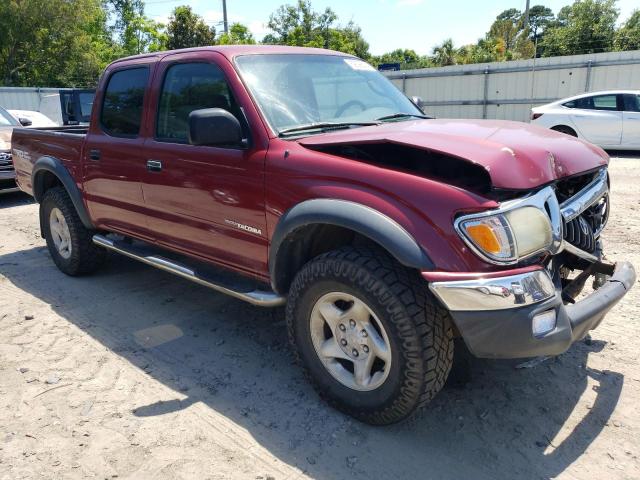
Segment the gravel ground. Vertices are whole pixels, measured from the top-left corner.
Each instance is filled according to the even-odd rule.
[[[55,268],[38,233],[37,206],[21,194],[0,196],[0,479],[40,478],[223,479],[374,478],[484,479],[503,478],[577,478],[640,479],[640,351],[638,347],[640,286],[635,288],[592,335],[592,341],[575,344],[567,353],[525,369],[514,368],[520,362],[473,360],[471,382],[446,387],[419,420],[384,428],[369,427],[341,415],[321,402],[294,365],[287,345],[282,311],[261,310],[122,257],[112,256],[106,269],[88,278],[69,278]],[[640,267],[640,157],[622,156],[611,160],[613,212],[604,240],[609,259],[627,259]]]

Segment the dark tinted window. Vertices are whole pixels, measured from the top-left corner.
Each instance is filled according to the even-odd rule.
[[[574,100],[565,103],[564,106],[569,108],[588,109],[594,109],[593,97],[586,97]]]
[[[149,72],[147,67],[116,71],[110,78],[105,93],[101,115],[101,122],[104,130],[111,135],[120,136],[135,136],[139,134],[142,116],[144,94]]]
[[[624,111],[640,112],[640,95],[624,94]]]
[[[602,95],[590,97],[586,97],[570,101],[563,104],[566,107],[570,108],[587,109],[606,110],[617,111],[617,95],[612,94],[610,95]]]
[[[80,108],[83,119],[87,119],[90,117],[94,99],[95,93],[82,92],[84,93],[79,93]]]
[[[223,73],[216,65],[205,63],[187,63],[170,66],[166,74],[160,99],[157,122],[156,137],[162,140],[177,142],[186,142],[188,138],[188,115],[195,110],[210,108],[222,108],[235,115],[238,119],[242,118]]]

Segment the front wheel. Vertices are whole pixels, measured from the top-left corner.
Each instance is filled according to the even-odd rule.
[[[431,400],[444,384],[451,367],[453,356],[453,335],[448,313],[437,304],[416,272],[404,268],[382,252],[366,249],[348,247],[325,254],[309,262],[297,275],[291,287],[287,310],[287,321],[290,339],[302,364],[319,392],[330,404],[364,422],[380,425],[393,423],[404,419]]]

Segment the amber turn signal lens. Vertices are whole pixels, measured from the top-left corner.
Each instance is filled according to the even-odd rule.
[[[485,252],[493,254],[499,254],[502,249],[499,241],[491,226],[484,224],[468,225],[466,228],[467,233],[477,246],[484,250]]]

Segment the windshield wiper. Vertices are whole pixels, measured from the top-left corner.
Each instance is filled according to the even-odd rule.
[[[322,129],[333,129],[348,128],[354,126],[368,126],[379,125],[380,121],[369,121],[365,122],[321,122],[311,123],[285,129],[279,132],[279,136],[311,130]]]
[[[400,118],[404,118],[408,117],[424,119],[428,119],[433,118],[425,115],[415,114],[404,113],[400,112],[401,113],[396,113],[388,115],[383,116],[376,119],[378,121],[382,121]]]

